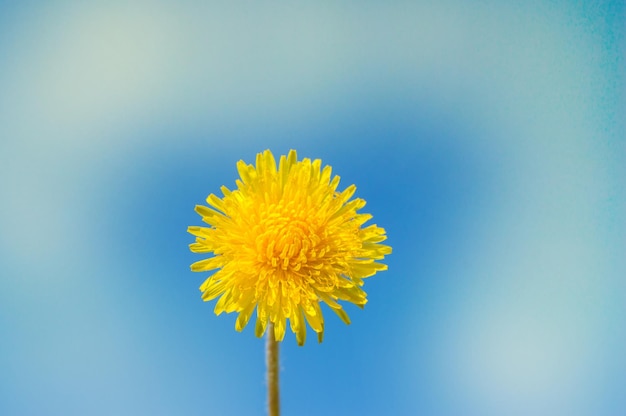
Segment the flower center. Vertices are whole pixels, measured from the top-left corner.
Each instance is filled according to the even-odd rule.
[[[288,207],[284,207],[279,204],[268,207],[260,222],[259,232],[256,239],[257,257],[258,261],[275,270],[280,269],[287,271],[297,272],[307,265],[311,260],[324,254],[325,250],[320,253],[316,250],[321,241],[318,231],[313,222],[303,219],[309,217]]]

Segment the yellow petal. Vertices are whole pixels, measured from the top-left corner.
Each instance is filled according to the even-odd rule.
[[[245,328],[249,321],[249,319],[256,305],[257,304],[251,303],[247,308],[240,312],[236,321],[235,325],[235,329],[240,332],[241,331]]]

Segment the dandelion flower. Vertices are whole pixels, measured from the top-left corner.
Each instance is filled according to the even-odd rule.
[[[304,345],[306,337],[306,322],[317,334],[321,343],[325,324],[320,304],[325,303],[348,325],[350,320],[339,301],[350,302],[362,308],[367,301],[362,280],[388,267],[376,261],[391,253],[391,247],[379,243],[387,238],[384,229],[375,225],[362,226],[373,216],[356,212],[365,206],[365,201],[357,198],[350,200],[356,189],[354,184],[338,192],[339,176],[331,177],[331,166],[321,167],[321,160],[304,159],[298,162],[296,152],[292,149],[287,156],[281,156],[278,167],[272,153],[268,149],[256,156],[256,167],[239,160],[237,167],[240,177],[234,191],[222,186],[223,198],[212,194],[206,200],[210,207],[198,205],[195,210],[210,227],[190,226],[187,231],[197,238],[190,248],[194,253],[212,253],[212,257],[191,264],[191,270],[197,272],[215,271],[200,287],[203,300],[208,301],[219,297],[215,306],[215,314],[238,312],[235,329],[241,332],[256,308],[256,336],[262,337],[269,323],[273,324],[275,340],[283,340],[288,319],[298,344]]]

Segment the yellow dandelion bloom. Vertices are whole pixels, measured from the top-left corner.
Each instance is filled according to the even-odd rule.
[[[391,253],[391,247],[379,243],[387,238],[384,229],[373,225],[362,227],[373,216],[358,212],[366,203],[358,198],[350,200],[357,188],[353,185],[338,193],[339,176],[331,177],[331,166],[321,167],[321,160],[304,159],[298,162],[296,152],[292,149],[287,156],[281,156],[278,167],[271,152],[267,150],[256,156],[256,167],[239,160],[237,167],[240,177],[236,182],[237,189],[232,191],[222,186],[223,198],[210,194],[207,199],[209,207],[197,205],[195,210],[210,227],[190,226],[187,231],[196,237],[196,242],[190,245],[191,252],[212,253],[213,257],[193,263],[190,270],[198,272],[217,270],[200,286],[205,302],[220,297],[215,306],[215,314],[238,312],[235,329],[240,332],[247,324],[255,309],[257,316],[255,334],[260,338],[265,332],[268,322],[273,323],[276,341],[284,338],[287,319],[299,345],[303,345],[306,337],[306,321],[317,334],[321,343],[325,326],[320,303],[325,302],[347,325],[351,321],[338,301],[347,301],[362,307],[367,301],[362,280],[388,267],[376,261]]]

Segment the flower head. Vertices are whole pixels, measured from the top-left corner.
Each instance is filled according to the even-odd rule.
[[[345,323],[350,324],[348,316],[338,301],[347,301],[362,307],[368,301],[362,287],[364,279],[388,267],[376,261],[391,253],[391,247],[379,243],[386,239],[384,229],[373,225],[362,227],[373,216],[358,212],[366,203],[359,198],[350,200],[357,187],[353,185],[338,193],[339,176],[331,177],[331,166],[321,167],[321,160],[297,159],[296,151],[291,150],[287,156],[281,156],[278,167],[271,152],[267,150],[256,156],[256,167],[239,160],[237,168],[241,178],[236,181],[237,190],[222,187],[223,198],[210,194],[206,200],[209,207],[197,205],[195,210],[210,227],[190,226],[187,231],[197,237],[190,250],[197,253],[212,253],[213,257],[193,263],[190,270],[200,272],[216,270],[200,287],[204,301],[220,297],[215,306],[215,314],[238,312],[235,329],[241,331],[247,324],[256,307],[257,316],[255,334],[261,338],[269,322],[273,323],[275,339],[283,340],[287,319],[299,345],[303,345],[306,337],[306,321],[322,341],[324,324],[320,303],[324,301]]]

